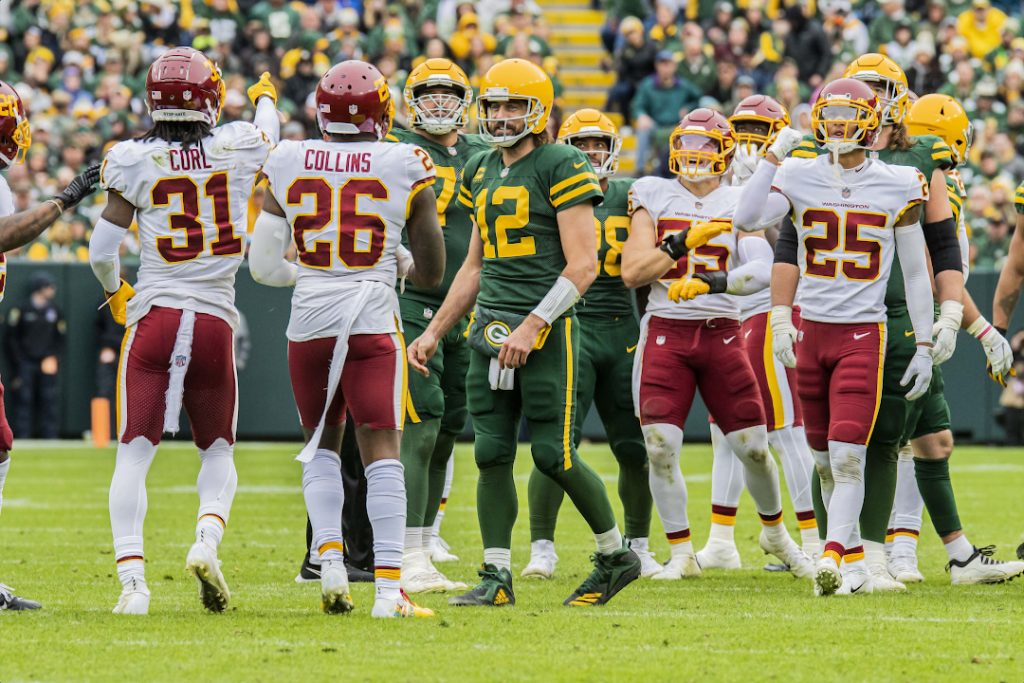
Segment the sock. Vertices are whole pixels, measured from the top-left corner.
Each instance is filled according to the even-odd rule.
[[[974,547],[968,540],[965,535],[962,534],[944,545],[945,549],[950,560],[955,560],[959,562],[964,562],[971,557],[974,551]]]
[[[690,530],[688,528],[673,532],[666,532],[666,536],[670,547],[670,553],[671,557],[690,555],[694,554],[692,543]]]
[[[858,521],[864,499],[864,463],[867,446],[830,440],[829,449],[834,484],[834,488],[828,506],[827,542],[837,543],[844,548],[851,548],[859,545]]]
[[[864,540],[862,546],[864,549],[865,557],[869,568],[880,567],[886,571],[887,565],[884,543],[874,541]]]
[[[554,534],[558,513],[564,497],[564,490],[553,479],[534,467],[531,472],[528,485],[528,494],[530,533],[531,542],[542,540],[554,541]]]
[[[302,475],[302,488],[310,523],[313,529],[313,535],[311,547],[316,549],[320,563],[338,561],[343,561],[343,543],[341,527],[341,517],[344,500],[344,493],[340,465],[340,458],[338,454],[327,449],[318,449],[311,461],[303,464]]]
[[[221,542],[237,487],[237,473],[233,457],[233,446],[219,437],[210,447],[199,452],[201,464],[197,480],[197,488],[199,500],[198,520],[196,531],[196,542],[205,542],[217,549]]]
[[[857,545],[845,548],[842,559],[844,566],[844,571],[867,571],[870,569],[865,560],[865,549],[863,544]]]
[[[811,478],[812,490],[812,497],[819,540],[824,543],[827,531],[827,509],[834,487],[830,460],[828,451],[811,449],[812,457],[814,461],[814,471]]]
[[[897,485],[895,499],[886,538],[887,545],[890,551],[899,554],[916,554],[917,543],[922,523],[922,512],[924,504],[919,491],[916,479],[913,452],[909,443],[900,449],[897,467]]]
[[[623,547],[623,538],[617,526],[605,532],[595,534],[595,538],[598,554],[607,554],[618,550]]]
[[[484,563],[493,565],[500,569],[511,570],[511,549],[507,548],[484,548]]]
[[[137,437],[128,444],[120,443],[117,448],[115,467],[109,492],[108,504],[114,544],[115,559],[118,565],[118,574],[124,587],[133,579],[144,582],[143,526],[147,510],[146,477],[156,453],[156,446],[143,437]]]
[[[777,467],[768,449],[767,431],[764,424],[727,433],[726,438],[737,457],[743,463],[745,484],[763,521],[768,518],[774,521],[777,515],[780,522],[782,509],[780,484]]]
[[[677,550],[677,546],[685,544],[691,554],[692,550],[687,512],[687,488],[679,465],[679,454],[683,439],[683,431],[674,425],[664,423],[642,426],[649,458],[649,482],[654,504],[667,536],[674,555],[685,550]]]
[[[402,433],[400,450],[402,463],[404,467],[407,496],[407,523],[411,526],[422,528],[428,505],[430,470],[430,460],[440,425],[440,419],[430,419],[415,423],[408,421]]]
[[[454,451],[452,451],[447,462],[445,480],[441,498],[437,512],[433,524],[432,539],[440,536],[440,529],[446,511],[446,507],[452,485],[454,473]]]
[[[511,548],[511,535],[518,512],[518,498],[514,479],[512,463],[502,463],[480,468],[477,486],[477,507],[478,521],[484,548]],[[485,506],[481,501],[488,501]]]
[[[769,446],[778,453],[789,493],[802,535],[804,530],[815,526],[811,488],[811,478],[814,462],[807,443],[803,427],[784,427],[768,433]]]
[[[864,500],[860,514],[860,532],[864,539],[884,543],[890,515],[894,502],[896,490],[898,446],[880,443],[869,444],[864,466]]]
[[[376,595],[377,599],[394,600],[399,598],[401,565],[404,546],[404,534],[406,526],[406,499],[403,466],[398,459],[385,459],[373,462],[365,468],[367,487],[366,509],[373,531],[373,542]]]
[[[3,491],[4,484],[10,465],[10,458],[1,463],[0,464],[0,511],[2,511]]]
[[[712,504],[711,525],[709,534],[709,538],[730,543],[734,543],[734,534],[737,511],[736,507],[728,507]]]
[[[936,531],[941,538],[962,529],[950,479],[948,460],[927,460],[915,458],[914,461],[916,481],[922,498]]]
[[[712,506],[711,523],[709,538],[734,543],[734,531],[739,502],[743,487],[743,465],[733,453],[728,441],[716,423],[710,424],[713,453],[711,502]]]
[[[423,539],[428,536],[430,532],[430,528],[426,527],[416,527],[406,526],[404,536],[404,553],[409,554],[411,553],[422,552],[426,550]]]

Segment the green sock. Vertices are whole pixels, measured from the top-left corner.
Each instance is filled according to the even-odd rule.
[[[534,467],[531,473],[528,486],[529,513],[531,542],[542,540],[553,541],[558,513],[564,497],[564,491],[558,483]]]
[[[823,501],[821,489],[821,482],[816,469],[812,465],[811,481],[812,501],[815,514],[817,527],[820,541],[825,541],[827,534],[827,511]]]
[[[480,469],[477,488],[477,506],[478,518],[484,548],[511,548],[511,538],[518,511],[518,499],[513,474],[513,463],[491,465]]]
[[[867,449],[864,477],[865,495],[860,517],[860,532],[863,540],[884,543],[890,517],[894,502],[897,476],[898,446],[869,445]]]
[[[919,490],[936,532],[942,537],[962,529],[956,501],[950,479],[948,459],[938,460],[919,459],[914,457],[915,475]]]
[[[648,538],[650,530],[653,500],[650,490],[648,469],[646,459],[638,463],[632,461],[628,463],[620,462],[618,485],[618,493],[623,506],[626,538]]]
[[[606,532],[617,525],[604,483],[601,479],[582,459],[574,455],[572,459],[572,465],[569,469],[556,472],[553,477],[563,488],[595,534]]]
[[[432,419],[417,423],[407,422],[402,435],[400,457],[404,469],[407,503],[407,527],[417,527],[430,526],[425,520],[428,504],[428,495],[431,457],[440,426],[440,419]],[[442,472],[442,488],[444,476]]]
[[[456,435],[445,431],[440,431],[437,436],[428,468],[428,484],[426,504],[423,522],[423,527],[433,527],[443,493],[448,461],[451,456],[456,439]]]

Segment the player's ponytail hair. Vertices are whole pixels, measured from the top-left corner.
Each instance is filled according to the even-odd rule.
[[[195,145],[201,145],[201,140],[210,135],[211,125],[204,121],[190,121],[186,122],[156,121],[149,130],[137,138],[142,141],[161,140],[167,142],[173,142],[180,143],[186,150]]]
[[[905,124],[901,122],[893,126],[888,146],[888,149],[896,151],[907,151],[911,149],[913,145],[913,139],[910,135]]]

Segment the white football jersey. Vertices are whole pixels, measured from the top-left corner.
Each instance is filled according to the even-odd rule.
[[[11,191],[5,177],[0,176],[0,218],[9,216],[15,213],[13,198]],[[3,301],[6,282],[6,258],[4,253],[0,251],[0,301]]]
[[[813,321],[833,323],[865,323],[884,322],[886,318],[885,293],[895,251],[895,223],[908,208],[928,199],[928,182],[918,170],[911,167],[890,165],[878,160],[869,160],[856,169],[842,171],[838,177],[828,154],[813,159],[787,158],[776,173],[772,188],[788,197],[798,237],[798,261],[801,272],[799,298],[801,317]]]
[[[377,141],[339,142],[307,140],[281,142],[268,157],[264,168],[272,194],[286,214],[298,252],[298,270],[287,336],[293,341],[336,336],[344,321],[355,315],[349,334],[393,333],[401,328],[395,286],[397,278],[397,254],[414,195],[434,182],[434,166],[427,153],[415,145]],[[372,291],[367,301],[356,304],[367,289]]]
[[[101,168],[101,188],[117,192],[137,208],[141,263],[133,296],[127,306],[127,325],[136,324],[153,306],[164,306],[214,315],[227,321],[234,329],[239,324],[234,302],[234,278],[244,256],[247,237],[248,203],[258,174],[272,146],[270,139],[250,122],[235,122],[214,128],[201,144],[185,150],[180,143],[131,140],[118,143],[107,154]]]
[[[678,180],[653,177],[637,179],[630,190],[630,213],[642,207],[649,212],[656,226],[658,244],[667,236],[681,231],[694,224],[713,220],[731,222],[742,188],[723,184],[706,196],[698,197],[689,192]],[[711,294],[697,297],[690,301],[672,302],[667,295],[669,286],[676,280],[701,272],[729,269],[738,265],[735,231],[730,231],[719,235],[704,245],[692,250],[678,261],[677,265],[652,284],[646,312],[659,317],[692,320],[703,320],[715,318],[739,319],[738,297],[725,294]]]

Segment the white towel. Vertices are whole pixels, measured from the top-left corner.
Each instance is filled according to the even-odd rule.
[[[488,377],[491,390],[512,390],[514,387],[515,373],[515,369],[511,368],[501,368],[497,358],[493,356],[490,360],[488,371]]]
[[[165,408],[164,431],[171,434],[176,434],[180,427],[180,414],[183,398],[183,387],[188,368],[191,361],[195,319],[196,315],[194,311],[184,309],[182,313],[170,360],[168,389],[165,394]]]

